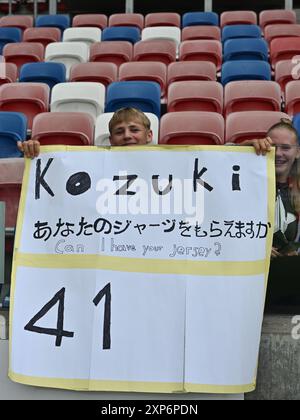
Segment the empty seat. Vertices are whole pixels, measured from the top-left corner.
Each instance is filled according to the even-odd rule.
[[[216,26],[202,25],[200,26],[188,26],[182,29],[182,41],[193,40],[213,39],[219,41],[221,40],[221,32],[220,28]]]
[[[102,14],[77,14],[79,15],[75,15],[72,22],[72,26],[75,27],[97,27],[102,30],[107,27],[108,19],[106,15]]]
[[[59,28],[62,32],[67,28],[70,27],[70,15],[54,14],[52,15],[39,15],[36,19],[35,26],[38,27],[55,27]]]
[[[224,47],[223,61],[242,60],[259,60],[268,61],[268,45],[266,41],[262,39],[254,38],[242,38],[238,39],[230,39],[225,42]]]
[[[256,25],[257,23],[257,16],[255,12],[253,11],[248,11],[244,10],[240,11],[239,10],[235,11],[226,11],[220,14],[220,24],[221,28],[222,28],[227,25],[253,24]]]
[[[15,82],[17,81],[18,73],[17,66],[13,63],[8,63],[2,62],[4,63],[0,63],[1,72],[0,73],[0,85],[2,85],[6,83],[10,83]]]
[[[106,104],[105,112],[112,112],[124,107],[133,107],[139,109],[144,112],[148,112],[156,114],[159,119],[160,115],[160,104],[161,92],[159,84],[155,82],[141,81],[124,81],[120,82],[115,82],[109,85],[107,89]]]
[[[166,93],[167,66],[160,62],[129,62],[121,65],[119,69],[119,80],[122,81],[137,80],[150,81],[154,81],[160,84],[161,90],[161,94],[163,98]]]
[[[49,111],[49,98],[50,90],[47,84],[41,83],[11,83],[0,86],[0,111],[5,111],[20,112],[26,115],[28,127],[29,131],[32,127],[33,118],[39,113]]]
[[[281,90],[278,83],[271,81],[253,80],[251,81],[234,81],[226,84],[224,91],[224,114],[227,115],[232,112],[257,110],[270,111],[281,111]]]
[[[22,155],[17,146],[17,142],[26,140],[27,130],[27,120],[26,116],[22,113],[16,112],[0,112],[0,158],[17,157],[21,157]]]
[[[112,27],[115,26],[131,26],[138,27],[141,31],[144,27],[144,17],[142,14],[136,13],[116,13],[118,14],[113,14],[109,16],[108,26]]]
[[[114,113],[110,112],[108,113],[104,113],[100,115],[97,119],[95,129],[95,138],[94,143],[98,146],[110,146],[110,142],[109,137],[110,137],[109,128],[109,123]],[[151,125],[151,129],[153,133],[153,137],[151,144],[158,144],[159,128],[159,121],[158,117],[154,114],[145,112],[145,115],[149,118]]]
[[[59,62],[64,64],[66,68],[66,76],[68,80],[71,65],[79,63],[89,61],[89,47],[85,43],[79,42],[59,42],[57,43],[52,43],[47,46],[45,52],[45,61],[50,61]]]
[[[260,12],[259,17],[259,25],[264,29],[267,25],[276,24],[290,24],[288,23],[295,24],[296,22],[296,14],[294,10],[289,10],[281,9],[279,10],[264,10]]]
[[[90,62],[86,63],[82,63],[73,65],[70,72],[70,82],[91,82],[102,83],[106,88],[111,82],[117,81],[118,75],[118,68],[116,64],[109,62]]]
[[[287,60],[291,59],[296,55],[300,55],[300,37],[290,37],[286,38],[276,38],[271,41],[270,46],[270,61],[273,67],[277,64],[276,63],[282,60]]]
[[[33,26],[33,18],[32,16],[22,15],[8,15],[10,16],[5,16],[0,18],[0,27],[15,27],[21,29],[22,31]]]
[[[155,26],[157,27],[149,27],[142,30],[142,41],[149,40],[168,40],[173,41],[176,43],[177,49],[178,50],[180,42],[181,42],[181,32],[180,28],[176,27],[164,26],[166,27],[159,26]]]
[[[298,61],[297,58],[289,60],[284,60],[277,62],[275,66],[274,77],[275,81],[279,84],[283,93],[285,92],[285,88],[287,83],[293,80],[296,80],[300,78],[300,72],[299,59]]]
[[[222,32],[222,42],[224,42],[228,40],[228,39],[245,38],[261,38],[261,28],[257,25],[228,25],[223,27]]]
[[[185,41],[180,44],[179,53],[179,61],[209,61],[215,64],[218,70],[220,69],[222,62],[222,45],[220,41],[212,40],[193,40],[189,41]]]
[[[220,83],[212,81],[180,81],[172,83],[168,86],[167,111],[169,112],[188,111],[205,111],[223,113],[223,87]]]
[[[171,12],[159,12],[155,13],[148,13],[145,17],[145,27],[160,26],[172,26],[179,27],[180,29],[181,23],[181,18],[180,14]]]
[[[268,111],[249,111],[247,112],[235,112],[228,115],[226,119],[226,142],[234,142],[239,143],[246,140],[261,138],[265,137],[270,127],[281,120],[283,118],[290,118],[287,114],[282,112]]]
[[[225,62],[222,66],[221,81],[223,85],[231,81],[240,80],[271,80],[271,69],[270,64],[264,61],[260,61],[252,60],[250,61],[242,60],[240,61],[229,61]]]
[[[295,80],[288,82],[285,89],[285,112],[292,116],[300,112],[300,81],[298,80]]]
[[[60,145],[58,144],[79,146],[88,145],[93,145],[94,131],[94,120],[90,115],[83,112],[51,112],[47,113],[40,113],[34,120],[32,131],[32,138],[37,139],[43,145]]]
[[[126,41],[104,41],[97,43],[93,44],[90,48],[90,62],[112,62],[118,66],[125,62],[131,61],[133,53],[133,47],[131,43]]]
[[[104,112],[105,94],[105,86],[100,83],[90,82],[70,82],[58,84],[53,87],[51,99],[51,112],[84,112],[89,114],[96,120],[97,116]]]
[[[273,39],[277,38],[290,37],[300,36],[300,25],[298,24],[277,24],[273,25],[269,25],[265,28],[264,35],[265,39],[270,43]]]
[[[176,62],[169,64],[168,68],[167,83],[168,85],[173,82],[177,81],[190,80],[205,80],[216,81],[217,73],[217,68],[213,63],[204,61],[182,61],[180,62]]]
[[[4,158],[0,160],[0,201],[5,202],[5,228],[15,228],[16,224],[21,189],[25,164],[24,159],[16,158]]]
[[[102,35],[102,40],[105,41],[125,41],[129,42],[133,44],[137,42],[141,39],[141,34],[140,29],[136,28],[137,27],[123,26],[120,26],[116,27],[108,27],[103,30]]]
[[[134,45],[133,54],[133,61],[159,61],[167,65],[172,62],[176,61],[176,54],[177,46],[174,41],[166,40],[149,40],[145,41],[140,41]]]
[[[197,25],[211,25],[218,26],[219,24],[219,18],[217,14],[213,12],[188,12],[183,15],[182,20],[182,27]]]
[[[39,63],[29,63],[25,64],[21,67],[20,71],[19,82],[27,82],[46,83],[51,90],[56,83],[62,83],[66,82],[66,69],[63,63],[50,62],[43,62]]]
[[[22,33],[21,29],[17,28],[11,28],[3,27],[1,28],[0,29],[0,54],[2,54],[3,49],[6,44],[10,43],[21,42],[22,38]]]
[[[193,145],[222,145],[224,142],[224,120],[222,115],[212,112],[190,111],[165,113],[160,120],[160,135],[159,144]]]
[[[76,28],[71,27],[73,28],[68,28],[64,31],[63,36],[63,42],[82,42],[86,43],[89,48],[93,43],[102,41],[101,40],[101,31],[99,28],[85,27],[74,27]]]
[[[43,44],[45,48],[49,43],[56,42],[60,42],[61,40],[61,33],[60,29],[56,28],[37,28],[33,27],[35,28],[29,28],[24,31],[23,37],[23,41],[26,42],[37,42]]]
[[[25,42],[16,43],[6,44],[3,50],[3,54],[6,62],[10,62],[15,64],[19,68],[24,64],[31,62],[40,62],[44,60],[44,52],[45,50],[43,45],[39,43],[35,43],[31,42],[29,43]]]

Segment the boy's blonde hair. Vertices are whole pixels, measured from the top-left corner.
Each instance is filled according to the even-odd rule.
[[[128,122],[134,120],[140,122],[145,128],[148,132],[151,128],[151,123],[147,116],[141,111],[137,109],[128,107],[126,108],[122,108],[115,112],[109,123],[109,131],[112,135],[112,131],[115,126],[123,122]]]

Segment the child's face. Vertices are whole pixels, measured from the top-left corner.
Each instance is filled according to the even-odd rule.
[[[112,146],[123,146],[144,145],[152,141],[152,131],[147,129],[140,121],[136,120],[129,120],[128,122],[124,121],[117,124],[113,127],[110,137],[110,142]]]

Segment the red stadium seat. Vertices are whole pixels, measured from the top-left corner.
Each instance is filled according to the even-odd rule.
[[[269,43],[274,39],[278,38],[295,37],[299,37],[300,35],[300,25],[298,24],[276,24],[274,25],[268,25],[265,29],[264,33],[264,37]]]
[[[8,62],[14,63],[19,69],[23,64],[31,62],[40,62],[44,60],[44,48],[43,44],[39,43],[27,42],[19,42],[13,43],[6,44],[3,50],[3,56],[5,57],[5,61]]]
[[[286,113],[292,116],[300,112],[300,80],[295,80],[288,82],[285,89],[285,106]]]
[[[204,61],[182,61],[180,62],[176,62],[169,64],[168,69],[167,84],[177,81],[190,80],[205,80],[216,81],[217,73],[217,68],[213,63]]]
[[[36,115],[42,112],[47,112],[49,109],[49,101],[50,89],[48,85],[43,83],[22,83],[11,83],[5,84],[0,87],[0,111],[20,112],[26,115],[28,122],[28,129],[31,130],[33,120]]]
[[[102,14],[77,14],[79,15],[75,15],[72,22],[72,26],[75,27],[97,27],[102,30],[107,27],[108,19],[106,15]]]
[[[284,60],[288,60],[292,59],[296,55],[300,56],[300,37],[290,37],[286,38],[277,38],[272,40],[270,44],[270,61],[273,67],[275,66],[277,62]]]
[[[226,11],[222,13],[221,12],[220,20],[220,24],[221,28],[222,28],[227,25],[242,24],[257,24],[257,16],[255,12],[253,11]]]
[[[212,112],[188,111],[184,112],[173,112],[164,114],[160,121],[160,137],[159,144],[194,145],[204,144],[209,145],[220,145],[224,143],[224,120],[222,115]]]
[[[259,17],[259,24],[263,30],[267,25],[276,24],[295,24],[296,22],[296,14],[294,10],[290,10],[281,9],[277,10],[264,10],[260,12]]]
[[[5,228],[15,228],[21,190],[23,174],[24,170],[24,159],[20,158],[7,158],[3,159],[0,159],[0,201],[4,201],[6,206],[5,217]]]
[[[138,42],[134,45],[133,60],[136,61],[159,61],[167,65],[171,63],[176,61],[176,51],[177,47],[175,41],[165,40],[147,40]]]
[[[298,60],[286,60],[280,61],[275,65],[275,69],[274,76],[275,80],[281,87],[282,92],[284,93],[286,84],[290,81],[295,80],[300,78],[300,56]]]
[[[116,13],[118,14],[114,14],[110,15],[108,22],[108,26],[112,27],[115,26],[133,26],[138,27],[141,31],[144,27],[144,17],[142,14],[134,13]]]
[[[156,13],[150,13],[145,16],[145,27],[162,26],[170,26],[181,27],[181,17],[178,13],[168,12],[170,13],[163,12],[160,12]]]
[[[6,83],[10,83],[17,82],[18,72],[17,66],[13,63],[0,63],[0,85],[2,85]]]
[[[5,16],[0,18],[0,27],[15,27],[19,28],[24,31],[24,30],[28,28],[33,27],[33,18],[32,16],[22,15],[8,15],[10,16]]]
[[[61,38],[61,32],[59,28],[33,27],[35,28],[29,28],[24,31],[23,36],[23,41],[26,42],[30,42],[41,43],[45,48],[49,43],[56,42],[60,42]]]
[[[161,93],[163,98],[166,93],[167,67],[166,65],[160,62],[140,62],[131,62],[122,64],[119,69],[119,80],[122,81],[135,80],[150,81],[154,81],[159,83],[161,87]]]
[[[193,40],[189,41],[185,41],[180,44],[179,55],[179,61],[209,61],[216,65],[218,70],[220,70],[222,62],[222,45],[220,41],[214,40]]]
[[[188,26],[182,29],[182,43],[183,41],[192,40],[197,40],[210,39],[214,40],[221,41],[221,31],[219,27],[210,25],[205,25],[197,26],[199,25],[195,26]]]
[[[110,62],[114,63],[118,66],[125,62],[132,61],[133,47],[131,43],[126,41],[103,41],[93,44],[90,48],[90,57],[89,61],[94,62]]]
[[[227,115],[233,112],[262,110],[263,111],[281,111],[281,90],[279,84],[273,81],[253,80],[251,81],[235,81],[227,83],[224,88],[224,114]]]
[[[220,83],[212,81],[180,81],[169,84],[168,89],[167,110],[168,112],[189,111],[205,111],[223,113],[223,87]]]
[[[282,112],[268,111],[250,111],[246,112],[234,112],[228,115],[226,119],[226,127],[225,134],[226,142],[232,142],[239,143],[246,140],[265,137],[270,127],[281,120],[283,118],[290,118],[287,114]]]
[[[111,82],[117,81],[118,77],[118,68],[116,64],[108,62],[88,62],[86,63],[81,63],[73,65],[71,68],[69,80],[71,82],[95,82],[104,84],[107,87]]]
[[[56,145],[60,144],[67,145],[93,145],[94,139],[94,122],[92,117],[86,113],[72,112],[51,112],[47,113],[40,113],[34,120],[32,130],[32,138],[37,139],[43,145]]]

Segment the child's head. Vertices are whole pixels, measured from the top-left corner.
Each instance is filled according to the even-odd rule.
[[[111,146],[116,146],[143,145],[152,142],[152,132],[150,126],[150,122],[147,116],[141,111],[137,109],[133,108],[122,108],[114,113],[112,118],[109,123],[110,140]]]

